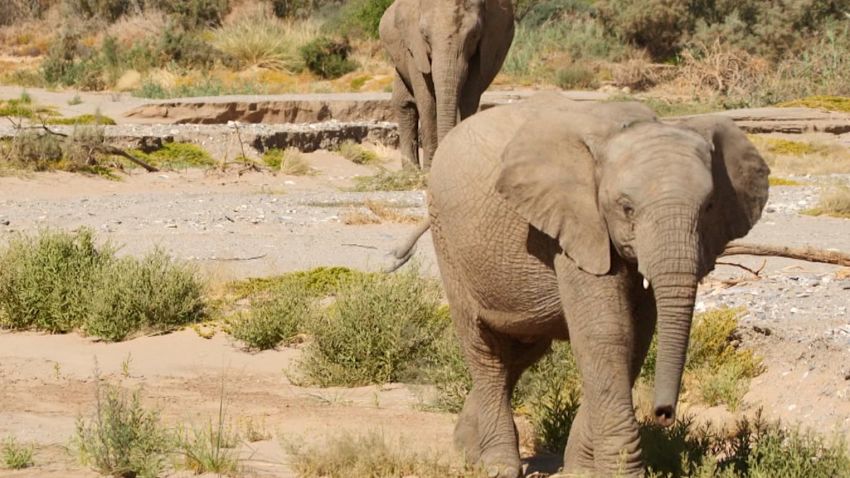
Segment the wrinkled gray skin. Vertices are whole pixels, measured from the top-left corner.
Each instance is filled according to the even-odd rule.
[[[439,141],[457,124],[458,118],[463,119],[477,112],[481,96],[501,68],[512,41],[514,32],[513,9],[511,0],[397,0],[385,11],[380,24],[381,40],[396,69],[392,98],[392,104],[398,121],[402,157],[406,167],[429,169],[432,157]],[[424,157],[419,162],[419,137],[423,142]]]
[[[698,281],[714,267],[715,259],[730,240],[745,235],[759,218],[768,195],[768,167],[742,132],[727,118],[717,116],[686,120],[673,125],[658,122],[651,111],[637,103],[578,104],[551,94],[542,94],[524,103],[490,109],[457,126],[442,142],[436,153],[430,179],[429,216],[438,263],[473,384],[456,426],[455,440],[471,460],[481,462],[491,477],[514,478],[520,473],[517,437],[511,409],[511,394],[521,374],[548,350],[553,339],[570,340],[582,378],[582,401],[565,450],[565,473],[598,476],[644,476],[641,450],[631,391],[658,323],[658,341],[654,409],[657,422],[666,426],[674,422]]]

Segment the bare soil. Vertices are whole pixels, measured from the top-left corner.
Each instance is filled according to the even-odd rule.
[[[401,384],[350,389],[317,389],[295,386],[287,377],[301,353],[299,347],[249,354],[222,333],[208,340],[189,329],[169,335],[145,337],[118,344],[103,344],[72,334],[59,336],[0,332],[0,438],[9,435],[37,443],[36,468],[19,471],[0,470],[0,477],[77,477],[98,476],[80,466],[67,450],[77,416],[93,411],[95,365],[102,375],[130,386],[143,386],[145,402],[159,407],[168,423],[203,423],[215,417],[222,397],[237,429],[251,420],[271,434],[266,440],[240,445],[245,476],[294,476],[283,442],[318,443],[337,432],[380,430],[389,436],[403,436],[412,448],[450,453],[454,415],[424,411],[423,401],[429,390]],[[305,155],[318,174],[306,177],[194,170],[123,174],[120,181],[62,173],[45,173],[0,177],[0,244],[17,233],[32,233],[47,227],[69,230],[82,226],[94,228],[101,238],[122,246],[119,254],[140,255],[157,246],[196,264],[213,285],[237,278],[265,276],[324,265],[339,265],[378,271],[390,262],[386,254],[416,226],[409,224],[345,225],[340,217],[369,198],[385,201],[413,215],[425,215],[424,192],[349,192],[354,176],[373,174],[376,167],[355,165],[333,153],[320,151]],[[757,278],[735,266],[719,265],[700,288],[698,311],[726,306],[747,308],[739,332],[742,345],[754,349],[764,360],[766,371],[752,382],[743,410],[763,408],[768,417],[850,438],[850,270],[776,258],[729,257],[723,261],[763,269]],[[774,187],[764,216],[745,241],[794,246],[806,245],[850,251],[850,220],[803,216],[800,212],[816,203],[823,178],[798,178],[805,186]],[[421,239],[416,256],[426,274],[437,274],[429,235]],[[701,420],[728,422],[733,415],[722,408],[692,408]],[[398,153],[382,148],[391,169],[399,167]],[[834,175],[829,181],[848,183],[850,178]]]

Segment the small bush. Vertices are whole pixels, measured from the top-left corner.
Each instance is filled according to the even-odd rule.
[[[375,39],[379,37],[379,27],[380,21],[386,9],[392,4],[393,0],[354,0],[345,2],[334,17],[330,20],[326,26],[327,30],[355,36],[365,37]]]
[[[274,149],[266,151],[263,155],[262,160],[271,169],[285,175],[302,176],[311,174],[313,170],[305,158],[297,149],[291,148],[284,149],[286,150]]]
[[[339,145],[337,152],[346,159],[356,164],[370,164],[378,162],[380,158],[376,152],[366,148],[359,144],[349,140]]]
[[[311,298],[322,298],[336,294],[343,286],[355,280],[367,280],[374,274],[365,273],[342,267],[320,267],[305,271],[297,271],[273,277],[261,278],[252,278],[228,284],[228,292],[234,296],[234,300],[240,300],[245,299],[254,300],[270,298],[280,290],[286,290],[293,288],[304,290]]]
[[[574,65],[560,69],[556,73],[556,78],[555,82],[557,86],[563,89],[595,89],[598,85],[595,72],[589,68],[579,65]]]
[[[159,250],[141,259],[128,258],[116,259],[111,245],[96,246],[91,231],[83,229],[75,233],[45,232],[36,237],[21,236],[10,241],[8,247],[0,253],[0,327],[21,330],[34,330],[61,333],[77,330],[111,341],[122,340],[138,331],[166,331],[185,324],[201,320],[205,314],[202,292],[203,288],[193,269],[176,262]]]
[[[102,270],[112,262],[114,252],[110,245],[98,247],[90,230],[82,230],[74,234],[59,232],[45,232],[36,237],[20,236],[11,240],[8,246],[0,255],[0,326],[17,330],[30,329],[55,333],[71,332],[90,313],[93,288]]]
[[[216,165],[215,161],[206,150],[197,145],[190,143],[170,142],[172,143],[164,143],[162,147],[150,153],[146,153],[136,150],[132,150],[131,153],[138,157],[155,166],[165,168],[175,168],[206,167]]]
[[[850,188],[843,187],[836,188],[822,196],[817,204],[814,208],[804,211],[804,214],[818,216],[822,215],[841,218],[850,218]]]
[[[434,384],[437,391],[433,405],[436,409],[452,413],[457,413],[461,411],[467,395],[472,388],[472,381],[453,327],[448,324],[435,342],[435,354],[426,372],[427,381]]]
[[[311,299],[304,284],[291,283],[276,287],[271,298],[262,299],[252,304],[251,310],[236,321],[231,328],[231,334],[237,339],[245,343],[249,349],[258,350],[272,349],[295,338],[297,334],[307,331],[305,325],[310,319],[313,312]]]
[[[23,469],[28,468],[34,465],[33,459],[34,447],[31,445],[24,445],[20,443],[13,437],[9,435],[2,443],[1,451],[2,449],[2,460],[6,468],[13,469]]]
[[[180,26],[187,30],[194,30],[206,27],[215,27],[220,26],[225,15],[230,12],[230,0],[147,0],[147,5],[157,9],[177,19]]]
[[[66,0],[65,4],[69,7],[74,14],[86,18],[94,18],[104,20],[110,23],[115,21],[125,14],[130,13],[133,6],[139,5],[133,0]]]
[[[414,476],[421,478],[477,478],[483,476],[479,471],[451,461],[437,454],[420,454],[412,453],[403,441],[393,444],[384,436],[376,432],[355,436],[344,434],[328,439],[326,443],[319,446],[308,447],[289,445],[288,450],[291,456],[296,473],[300,476],[318,476],[332,478],[399,477]]]
[[[299,49],[302,58],[307,68],[313,73],[325,79],[335,79],[353,71],[357,68],[357,64],[348,58],[351,52],[351,47],[346,40],[334,40],[327,37],[320,37],[307,43]]]
[[[422,189],[426,187],[426,176],[421,172],[414,170],[401,170],[393,172],[382,168],[376,175],[364,177],[354,177],[355,183],[354,190],[360,192],[383,191],[404,191]]]
[[[205,316],[203,288],[193,268],[175,261],[162,250],[158,249],[141,259],[127,258],[118,260],[102,273],[92,299],[91,311],[82,326],[85,333],[109,341],[120,341],[137,332],[167,332],[187,324],[201,321]]]
[[[318,35],[318,27],[310,21],[284,22],[263,16],[249,16],[239,22],[225,26],[215,31],[212,43],[215,47],[237,63],[240,68],[255,67],[267,68],[297,73],[305,67],[304,61],[299,53],[299,48]]]
[[[357,277],[341,286],[335,302],[314,321],[312,328],[313,341],[308,347],[301,367],[309,383],[321,386],[355,386],[396,382],[416,374],[415,364],[433,356],[434,340],[446,326],[446,320],[440,313],[440,287],[434,282],[422,279],[414,271],[402,273]]]
[[[96,391],[96,408],[91,418],[78,418],[74,445],[79,454],[80,461],[100,473],[115,476],[158,477],[165,468],[167,454],[173,449],[173,437],[162,428],[158,411],[146,409],[141,403],[139,390],[129,393],[114,385],[102,383],[98,379]]]
[[[224,419],[221,415],[217,424],[210,421],[205,427],[193,429],[185,432],[180,440],[179,446],[184,458],[183,466],[196,474],[214,473],[218,476],[234,476],[239,467],[238,455],[234,448],[239,440],[236,433],[224,423]]]

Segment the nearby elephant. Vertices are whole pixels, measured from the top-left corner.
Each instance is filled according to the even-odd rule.
[[[565,453],[565,472],[577,474],[643,476],[640,443],[631,392],[658,322],[658,347],[653,411],[657,422],[668,426],[674,421],[698,281],[708,273],[729,241],[745,235],[759,218],[768,196],[768,167],[744,134],[726,117],[708,116],[667,124],[657,121],[652,111],[637,103],[580,104],[556,94],[541,94],[524,103],[488,109],[456,127],[439,146],[434,159],[429,190],[429,218],[439,266],[456,329],[474,382],[455,429],[455,439],[471,459],[481,463],[492,477],[514,478],[521,472],[516,431],[511,412],[511,393],[521,374],[547,351],[553,339],[570,340],[582,379],[582,403],[572,427]]]
[[[438,143],[458,123],[458,115],[462,120],[478,111],[481,96],[501,68],[512,41],[514,32],[513,6],[511,0],[396,0],[383,15],[380,25],[380,38],[396,69],[392,98],[392,104],[398,121],[402,156],[405,166],[428,168]],[[421,136],[425,156],[419,165],[419,140]]]

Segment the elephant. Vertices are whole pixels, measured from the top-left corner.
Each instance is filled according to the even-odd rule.
[[[512,0],[397,0],[384,12],[379,27],[380,39],[395,68],[391,104],[399,125],[399,135],[402,160],[405,166],[428,170],[437,145],[458,122],[458,118],[465,119],[478,111],[481,96],[499,72],[512,42],[514,33],[514,16]],[[420,165],[419,152],[420,137],[424,154]]]
[[[439,268],[455,328],[473,383],[457,421],[454,438],[469,460],[480,463],[491,477],[516,478],[522,470],[510,399],[521,374],[548,351],[553,340],[569,340],[581,376],[582,398],[564,453],[564,476],[644,476],[639,431],[631,394],[657,325],[658,344],[652,418],[663,427],[674,423],[699,280],[710,272],[729,241],[744,236],[759,219],[768,197],[768,166],[740,129],[727,117],[714,115],[661,123],[650,109],[636,102],[583,103],[570,101],[559,94],[543,93],[524,102],[491,108],[459,124],[438,147],[430,174],[428,219],[396,254],[405,259],[418,238],[430,227]]]

